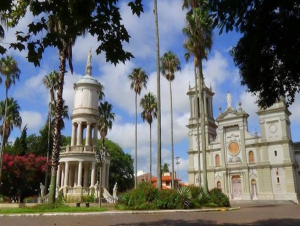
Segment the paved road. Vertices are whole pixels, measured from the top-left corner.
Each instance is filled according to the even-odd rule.
[[[287,204],[285,205],[270,205],[248,206],[242,206],[241,209],[232,211],[210,212],[202,212],[166,213],[162,211],[151,214],[147,214],[105,213],[100,213],[87,215],[83,214],[78,215],[54,216],[12,216],[0,217],[0,226],[80,226],[108,226],[119,226],[144,225],[148,226],[157,225],[207,225],[219,225],[234,226],[241,225],[270,226],[274,226],[278,225],[283,226],[300,225],[300,205]]]

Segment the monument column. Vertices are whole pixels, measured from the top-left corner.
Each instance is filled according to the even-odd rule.
[[[76,138],[77,132],[76,134],[77,130],[76,132],[77,128],[77,124],[75,123],[73,123],[72,126],[72,135],[71,142],[71,146],[75,146],[76,144]]]
[[[77,186],[80,187],[81,187],[82,173],[82,161],[79,161],[78,164],[78,170],[77,177],[78,175],[77,180]]]
[[[57,175],[56,186],[59,186],[60,184],[60,178],[61,174],[60,165],[59,163],[57,170]]]
[[[89,169],[89,165],[85,164],[84,171],[84,187],[88,187],[88,181]]]
[[[97,135],[98,129],[97,131],[97,126],[98,125],[94,124],[94,145],[97,146],[97,142],[98,138],[97,140]]]
[[[86,139],[86,145],[84,146],[90,146],[91,136],[91,123],[88,122],[87,124]]]
[[[64,186],[67,187],[68,185],[68,181],[69,177],[68,173],[69,175],[69,162],[65,162],[65,173]]]
[[[95,184],[95,176],[96,166],[96,162],[92,162],[91,177],[91,186],[94,186]]]
[[[77,131],[78,129],[77,134],[77,145],[82,145],[82,122],[78,122],[78,126]]]

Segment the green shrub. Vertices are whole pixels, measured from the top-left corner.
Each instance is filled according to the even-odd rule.
[[[209,193],[210,202],[215,204],[219,207],[229,207],[230,205],[228,197],[219,189],[218,188],[214,188],[210,190]]]
[[[192,205],[192,197],[191,190],[187,187],[181,187],[178,189],[179,201],[181,205],[181,208],[183,208],[187,209],[191,207]]]
[[[82,196],[82,202],[87,202],[94,203],[96,199],[94,194],[92,194],[90,195]]]
[[[163,190],[159,192],[155,201],[155,207],[158,209],[180,209],[181,207],[181,202],[180,204],[179,199],[180,201],[178,193],[174,190]]]
[[[139,210],[144,209],[156,209],[153,203],[157,196],[158,192],[158,190],[151,184],[147,182],[143,182],[135,189],[133,189],[127,193],[124,194],[119,201],[120,206],[124,205],[124,208],[131,209]]]

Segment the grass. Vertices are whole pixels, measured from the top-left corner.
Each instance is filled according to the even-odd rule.
[[[32,207],[11,208],[6,208],[0,209],[0,214],[16,214],[35,213],[53,213],[53,212],[58,213],[62,213],[81,212],[102,212],[107,210],[106,208],[92,207],[86,208],[88,207],[72,207],[65,205],[59,204],[61,205],[40,204]]]

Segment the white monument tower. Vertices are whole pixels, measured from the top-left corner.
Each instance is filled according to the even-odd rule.
[[[73,112],[71,117],[72,121],[72,129],[71,146],[68,145],[65,150],[60,153],[60,162],[57,173],[57,188],[59,193],[63,192],[64,196],[71,201],[76,201],[80,200],[82,196],[95,193],[95,196],[98,197],[98,184],[99,178],[97,169],[99,165],[96,161],[95,156],[98,146],[98,141],[97,137],[98,131],[97,126],[99,118],[98,101],[101,88],[101,84],[96,79],[92,77],[91,56],[91,52],[90,50],[88,57],[86,69],[86,75],[81,78],[78,82],[74,84],[75,95]],[[108,186],[110,160],[108,158],[102,165],[102,188],[107,188]]]

